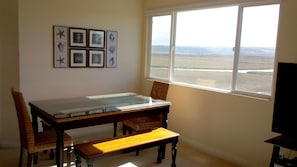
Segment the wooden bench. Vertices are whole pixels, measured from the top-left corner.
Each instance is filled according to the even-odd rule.
[[[176,146],[178,141],[179,134],[164,128],[159,128],[152,131],[144,133],[116,138],[110,140],[104,141],[95,141],[74,145],[74,152],[76,156],[76,166],[81,167],[81,158],[84,158],[86,160],[88,167],[92,167],[94,160],[105,155],[119,153],[124,153],[144,149],[152,147],[159,146],[158,152],[157,163],[161,163],[162,159],[164,159],[165,149],[165,145],[168,143],[172,143],[172,167],[176,167],[176,162],[175,164],[177,148]]]

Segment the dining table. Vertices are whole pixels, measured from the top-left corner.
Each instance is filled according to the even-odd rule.
[[[57,167],[63,167],[63,154],[64,146],[63,134],[65,130],[92,126],[123,121],[124,120],[145,116],[160,114],[162,114],[162,127],[167,128],[167,117],[171,104],[171,102],[158,99],[154,99],[150,97],[131,92],[127,92],[123,93],[117,93],[101,95],[96,95],[76,97],[53,99],[30,101],[29,104],[31,111],[33,131],[38,133],[38,119],[42,119],[54,128],[56,132],[56,159]]]

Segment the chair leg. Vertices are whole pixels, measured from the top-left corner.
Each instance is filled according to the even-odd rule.
[[[27,167],[32,167],[33,166],[33,162],[32,164],[33,160],[34,153],[28,153]]]
[[[117,122],[114,122],[114,132],[113,137],[116,137],[117,135]]]
[[[71,150],[72,152],[71,147],[70,145],[68,148],[67,146],[67,167],[70,167],[71,157]]]
[[[52,148],[50,151],[50,160],[53,160],[54,158],[54,150]]]
[[[37,152],[33,154],[34,158],[33,156],[34,164],[36,164],[38,163],[38,152]]]
[[[127,131],[127,126],[123,124],[122,131],[123,129],[123,135],[126,135]]]
[[[132,130],[133,132],[132,128],[128,127],[128,133],[131,134],[132,134]]]
[[[80,156],[76,155],[76,160],[75,161],[76,167],[81,167],[81,160]]]
[[[22,167],[23,156],[24,152],[24,148],[21,146],[20,151],[19,163],[19,167]]]

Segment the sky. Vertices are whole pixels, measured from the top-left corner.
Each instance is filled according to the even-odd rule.
[[[176,39],[176,46],[203,46],[226,47],[234,47],[235,45],[237,26],[238,6],[234,6],[232,7],[227,7],[180,12],[177,14]],[[259,46],[264,47],[275,47],[278,22],[279,5],[270,5],[268,6],[245,7],[243,11],[243,16],[241,40],[241,46],[251,46],[255,47]],[[154,45],[169,45],[170,37],[171,15],[163,16],[154,17],[153,21],[153,37],[152,41]]]

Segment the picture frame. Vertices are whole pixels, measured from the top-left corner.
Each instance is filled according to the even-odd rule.
[[[117,53],[118,47],[117,49],[118,41],[118,32],[116,31],[107,31],[106,36],[107,36],[107,40],[106,45],[107,45],[106,52],[106,67],[109,68],[116,68],[117,66]]]
[[[86,55],[87,51],[84,49],[70,49],[70,67],[86,67],[86,62],[87,60]]]
[[[87,32],[89,32],[89,47],[96,48],[101,48],[101,49],[105,48],[105,31],[103,30],[97,30],[91,29]]]
[[[53,46],[54,44],[53,50],[54,48],[53,64],[55,68],[64,68],[68,67],[68,27],[64,26],[60,26],[54,25],[53,28]]]
[[[89,67],[93,67],[102,68],[104,67],[104,52],[105,54],[104,50],[89,50],[89,58],[88,56],[89,63]]]
[[[71,47],[86,47],[87,45],[87,30],[82,28],[69,28],[70,44]]]

